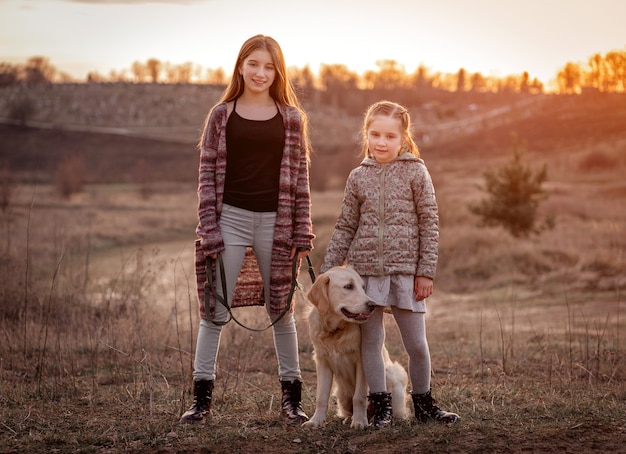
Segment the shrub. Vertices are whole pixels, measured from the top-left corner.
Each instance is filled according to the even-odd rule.
[[[65,198],[69,198],[73,194],[82,192],[84,181],[84,158],[80,155],[72,155],[62,161],[57,168],[56,182],[56,186],[61,196]]]
[[[604,170],[613,169],[620,165],[616,158],[601,150],[594,150],[587,153],[579,162],[578,166],[581,171],[596,170]]]
[[[8,114],[9,118],[17,121],[19,125],[24,126],[28,120],[32,118],[36,112],[36,106],[34,100],[28,96],[21,96],[11,102],[8,106]]]
[[[6,160],[0,167],[0,208],[4,214],[6,213],[9,207],[11,200],[15,187],[15,182],[10,169],[9,163]]]

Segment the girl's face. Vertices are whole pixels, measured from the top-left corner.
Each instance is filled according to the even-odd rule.
[[[402,143],[402,138],[401,123],[400,119],[381,115],[378,115],[373,118],[367,131],[368,146],[370,154],[377,162],[383,164],[391,162],[398,157]]]
[[[238,71],[242,75],[246,90],[249,90],[255,93],[260,93],[269,90],[275,79],[276,73],[276,69],[271,56],[267,50],[263,49],[257,49],[250,54],[242,63]]]

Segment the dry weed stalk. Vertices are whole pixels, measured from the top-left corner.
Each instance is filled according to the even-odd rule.
[[[27,354],[27,348],[26,344],[27,336],[28,306],[29,292],[28,294],[29,286],[30,264],[30,243],[31,219],[36,193],[36,186],[34,186],[31,201],[29,208],[27,217],[26,232],[25,270],[23,294],[24,294],[23,305],[23,354],[24,360],[26,360]]]
[[[149,392],[149,415],[153,417],[154,401],[154,381],[151,364],[148,353],[145,349],[141,348],[142,356],[140,360],[135,359],[133,355],[116,348],[103,342],[103,345],[111,350],[120,354],[132,360],[134,364],[138,365],[147,377],[148,388]],[[141,393],[136,391],[133,395],[126,387],[129,397],[134,399],[138,398]],[[134,384],[137,384],[135,380]]]
[[[42,323],[43,337],[43,343],[40,349],[37,370],[38,393],[41,393],[41,385],[44,373],[45,361],[49,328],[49,324],[53,299],[58,277],[60,266],[65,256],[65,252],[64,250],[57,262],[53,276],[47,301],[47,305],[45,313],[45,318]]]

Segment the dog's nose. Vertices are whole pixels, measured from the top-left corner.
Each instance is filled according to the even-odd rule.
[[[374,301],[370,300],[367,304],[368,309],[371,313],[376,307],[376,305]]]

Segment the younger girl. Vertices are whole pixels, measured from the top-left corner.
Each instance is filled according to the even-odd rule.
[[[301,406],[301,372],[299,362],[296,326],[292,310],[279,319],[285,311],[292,278],[292,259],[301,260],[312,247],[313,237],[310,210],[309,171],[309,146],[306,114],[302,109],[288,78],[283,54],[277,42],[269,36],[256,35],[246,41],[240,49],[231,80],[222,98],[208,114],[200,145],[198,225],[196,230],[201,257],[222,257],[227,295],[223,295],[220,271],[216,273],[213,292],[231,302],[242,266],[247,270],[249,261],[248,247],[253,250],[259,272],[246,281],[257,289],[266,308],[273,325],[274,342],[282,391],[282,413],[290,422],[301,423],[308,419]],[[194,365],[194,403],[180,418],[183,423],[200,421],[209,415],[222,325],[228,314],[226,308],[211,298],[213,321],[200,300],[200,321]]]
[[[363,278],[368,296],[378,305],[367,322],[362,325],[362,357],[370,393],[368,398],[373,409],[371,427],[380,428],[391,424],[391,393],[387,392],[382,351],[384,340],[383,311],[389,307],[399,328],[409,359],[409,374],[413,388],[412,395],[416,419],[421,422],[432,420],[448,424],[457,422],[460,418],[457,414],[443,411],[434,405],[430,385],[430,357],[425,328],[425,299],[432,294],[438,255],[438,210],[431,178],[412,137],[409,113],[403,106],[387,101],[381,101],[369,107],[365,116],[363,131],[363,162],[350,173],[346,185],[342,210],[327,250],[321,272],[345,263],[351,264]]]

